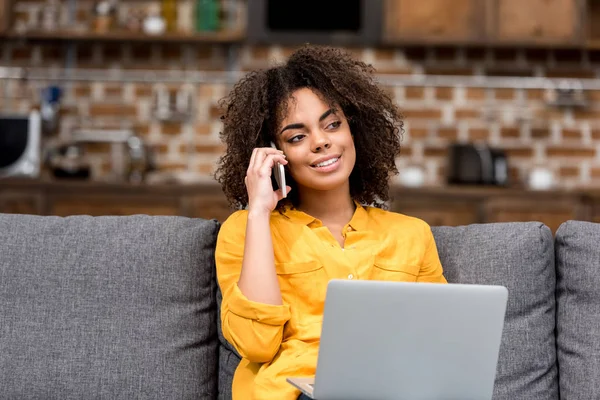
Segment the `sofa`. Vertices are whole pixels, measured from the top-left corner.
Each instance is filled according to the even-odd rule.
[[[220,224],[215,220],[192,219],[184,217],[139,215],[94,217],[86,216],[62,217],[0,214],[0,399],[231,399],[231,380],[240,357],[221,335],[219,321],[220,292],[215,278],[214,247]],[[536,222],[502,223],[432,228],[448,282],[504,285],[510,290],[493,399],[600,399],[600,224],[569,220],[553,235],[547,226]]]

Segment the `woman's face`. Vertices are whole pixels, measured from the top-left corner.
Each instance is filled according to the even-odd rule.
[[[285,117],[276,133],[278,146],[284,153],[288,161],[287,170],[298,186],[301,193],[303,189],[316,190],[329,190],[338,189],[344,186],[349,187],[349,177],[355,165],[356,155],[353,138],[345,116],[340,108],[332,108],[310,89],[302,88],[292,94]]]

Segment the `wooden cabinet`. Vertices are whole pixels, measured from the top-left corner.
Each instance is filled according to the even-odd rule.
[[[534,44],[538,43],[557,44],[564,44],[580,42],[582,38],[582,30],[581,30],[583,14],[581,0],[493,0],[495,4],[494,10],[490,14],[493,19],[489,25],[493,29],[491,33],[493,40],[513,43]]]
[[[392,42],[413,41],[458,42],[475,40],[481,37],[485,31],[484,18],[485,0],[386,0],[384,8],[384,40]]]
[[[554,233],[564,221],[582,219],[586,218],[585,213],[584,206],[578,196],[563,195],[552,198],[541,195],[527,198],[522,196],[518,197],[504,197],[492,198],[485,201],[484,212],[486,222],[518,222],[537,221],[545,223]]]
[[[37,215],[43,213],[43,208],[41,196],[36,192],[32,192],[29,190],[13,190],[9,189],[4,191],[0,190],[0,213],[29,214]]]

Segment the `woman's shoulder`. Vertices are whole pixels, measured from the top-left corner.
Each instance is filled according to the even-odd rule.
[[[428,223],[420,218],[393,211],[386,210],[375,207],[366,207],[367,211],[369,215],[372,225],[379,230],[383,231],[400,229],[405,232],[410,231],[417,233],[428,233],[430,227]]]

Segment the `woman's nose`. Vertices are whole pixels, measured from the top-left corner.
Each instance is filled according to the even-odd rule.
[[[325,134],[320,133],[315,135],[313,143],[313,152],[318,152],[323,150],[324,149],[329,149],[331,145],[331,144],[327,135]]]

